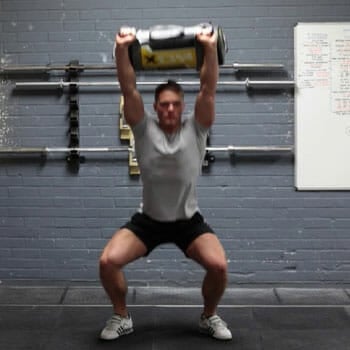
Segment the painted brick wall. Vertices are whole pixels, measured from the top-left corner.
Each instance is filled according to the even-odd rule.
[[[111,64],[115,32],[121,25],[130,24],[143,29],[155,24],[172,24],[190,25],[209,20],[224,27],[229,47],[225,63],[282,63],[285,67],[284,72],[263,74],[249,73],[250,78],[277,79],[293,79],[293,29],[296,22],[350,21],[350,4],[348,0],[242,0],[146,1],[126,0],[64,0],[60,1],[28,0],[0,0],[0,57],[2,66],[64,64],[76,59],[83,64]],[[350,281],[350,192],[296,192],[294,186],[294,166],[292,157],[239,156],[233,159],[223,152],[200,179],[198,192],[202,211],[225,245],[229,262],[230,283],[344,283]],[[139,179],[128,175],[127,154],[88,154],[77,175],[69,172],[62,157],[53,156],[43,159],[37,156],[17,157],[1,157],[0,164],[0,279],[98,279],[98,257],[108,238],[138,207],[141,190]],[[218,88],[217,121],[212,129],[211,142],[212,146],[235,146],[294,145],[293,91],[248,91],[239,88]],[[0,95],[0,147],[68,146],[67,93],[59,90],[23,91],[14,88],[14,81],[58,81],[64,78],[58,71],[45,75],[1,76]],[[80,88],[80,146],[120,146],[118,121],[119,90],[111,88]],[[147,257],[129,265],[126,271],[131,284],[148,285],[197,285],[204,273],[171,245],[164,245]],[[81,81],[115,81],[115,72],[83,73],[79,76]],[[232,71],[224,71],[219,79],[244,80],[249,75]],[[177,79],[196,79],[196,72],[174,73]],[[187,112],[191,112],[195,90],[186,93]],[[151,108],[152,90],[143,89],[147,107]],[[140,72],[138,79],[145,80],[161,77]]]

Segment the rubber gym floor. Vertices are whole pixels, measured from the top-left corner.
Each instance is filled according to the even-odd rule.
[[[131,334],[112,341],[101,341],[98,336],[107,319],[111,316],[112,309],[102,287],[97,283],[49,283],[1,281],[0,288],[0,349],[36,349],[60,350],[71,349],[154,349],[179,350],[193,349],[290,350],[350,350],[350,287],[334,287],[326,288],[306,287],[240,287],[227,289],[219,308],[219,313],[228,324],[233,334],[233,341],[218,341],[200,333],[197,327],[201,309],[200,288],[167,288],[129,287],[128,301],[133,319],[135,331]]]

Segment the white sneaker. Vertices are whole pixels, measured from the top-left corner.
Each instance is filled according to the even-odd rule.
[[[207,318],[203,314],[200,319],[199,326],[201,332],[204,333],[208,334],[217,339],[224,340],[230,340],[232,339],[232,335],[230,330],[228,329],[227,325],[217,314]]]
[[[119,315],[115,314],[106,322],[106,324],[105,328],[101,331],[100,338],[104,340],[111,340],[116,339],[119,337],[133,332],[133,323],[130,315],[127,317],[123,317]]]

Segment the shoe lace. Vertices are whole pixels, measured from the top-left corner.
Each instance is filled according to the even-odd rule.
[[[211,325],[216,328],[227,328],[227,323],[221,319],[218,315],[211,316],[208,320],[210,324]]]
[[[112,330],[121,326],[122,320],[121,316],[117,315],[113,315],[107,322],[106,328],[110,330]]]

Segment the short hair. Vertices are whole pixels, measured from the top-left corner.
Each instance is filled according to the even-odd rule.
[[[156,87],[154,96],[155,102],[157,102],[159,98],[159,96],[163,91],[168,90],[172,91],[179,94],[183,99],[184,95],[184,92],[182,86],[175,81],[170,79],[165,82],[160,84]]]

